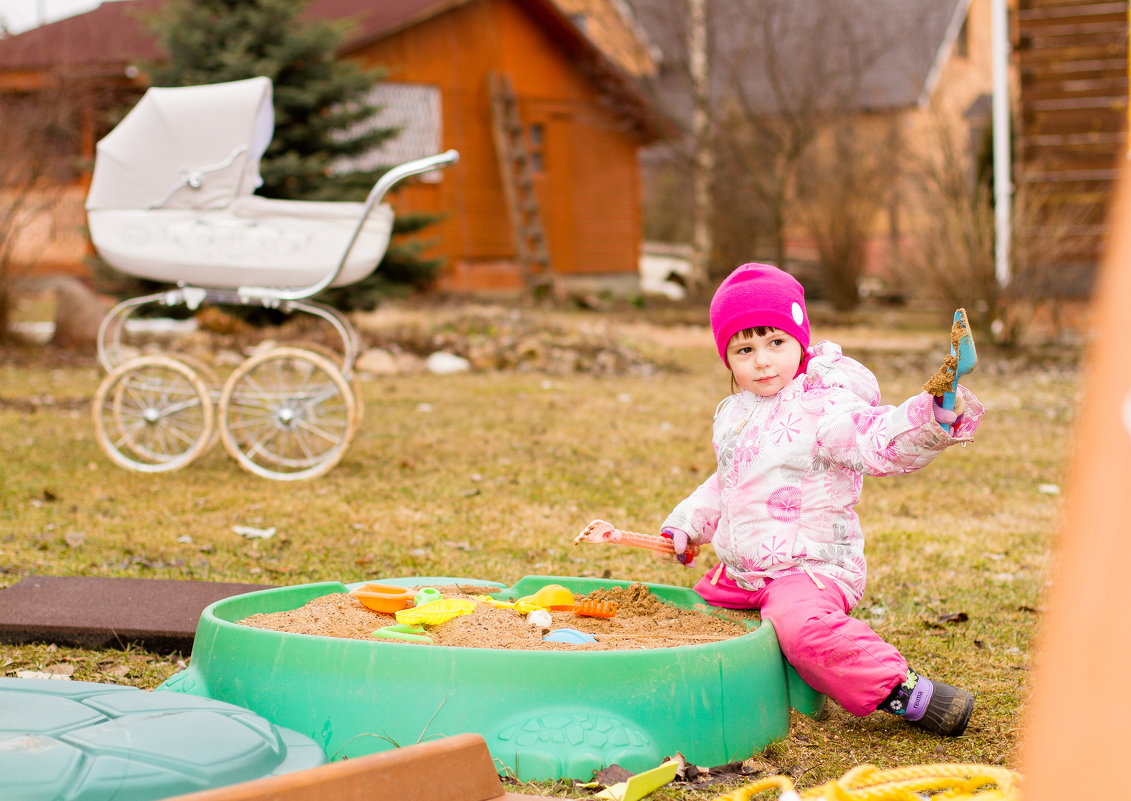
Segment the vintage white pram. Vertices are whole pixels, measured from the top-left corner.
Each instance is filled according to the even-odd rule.
[[[176,288],[122,301],[102,320],[98,342],[98,359],[109,373],[97,389],[92,409],[97,441],[113,462],[125,468],[145,472],[171,471],[188,465],[219,440],[242,467],[264,478],[287,480],[321,476],[339,462],[357,428],[363,407],[352,376],[361,341],[342,312],[310,298],[328,287],[354,284],[374,271],[388,245],[394,214],[381,198],[398,181],[457,162],[455,150],[397,165],[380,177],[363,203],[275,200],[252,194],[260,183],[259,162],[273,135],[272,81],[262,77],[234,82],[179,88],[150,88],[122,121],[100,142],[86,206],[91,237],[98,254],[111,266],[129,275],[173,284]],[[203,304],[253,305],[312,314],[329,324],[341,339],[341,352],[290,346],[272,347],[241,362],[221,386],[210,367],[186,355],[156,354],[127,357],[122,337],[133,314],[148,303],[194,310]]]

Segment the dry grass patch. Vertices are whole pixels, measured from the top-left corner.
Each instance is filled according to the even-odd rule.
[[[571,544],[572,536],[597,516],[633,530],[654,531],[671,508],[715,469],[709,438],[712,413],[729,384],[705,331],[679,322],[655,335],[639,317],[624,327],[583,314],[555,315],[554,325],[596,326],[620,342],[663,349],[671,367],[648,375],[610,376],[506,372],[380,378],[364,382],[366,417],[343,462],[325,477],[300,485],[268,482],[243,472],[219,448],[182,472],[163,475],[132,474],[112,466],[94,444],[88,406],[100,376],[90,359],[0,363],[0,585],[30,574],[117,576],[293,584],[330,580],[350,582],[393,576],[436,575],[513,582],[526,575],[600,576],[690,586],[713,561],[709,548],[692,571],[639,552]],[[1015,765],[1051,538],[1056,527],[1061,483],[1079,380],[1072,362],[1032,355],[1005,360],[988,352],[968,382],[990,409],[975,445],[951,450],[919,475],[867,481],[859,510],[868,542],[870,588],[856,613],[900,648],[923,674],[968,686],[979,700],[967,737],[943,741],[886,716],[854,719],[832,704],[820,721],[797,719],[789,737],[757,757],[763,769],[790,773],[802,788],[822,783],[865,761],[884,767],[945,761]],[[153,687],[177,669],[177,658],[132,650],[93,652],[42,646],[2,647],[0,675],[72,664],[73,678]],[[848,349],[878,373],[886,401],[900,401],[934,372],[948,337],[940,324],[935,353],[916,334],[888,348],[880,330],[857,331],[853,339],[870,350]],[[663,788],[657,798],[709,798],[726,788],[708,783]],[[276,529],[270,539],[248,540],[233,532],[234,525]],[[525,791],[580,796],[566,783],[549,783]]]

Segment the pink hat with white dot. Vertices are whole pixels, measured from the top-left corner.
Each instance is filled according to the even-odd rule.
[[[718,287],[710,305],[710,320],[719,354],[725,365],[727,345],[734,334],[745,329],[760,326],[772,327],[785,332],[796,338],[801,345],[803,353],[808,349],[810,338],[810,325],[805,306],[804,289],[798,281],[787,273],[773,266],[759,263],[749,263],[736,268]]]

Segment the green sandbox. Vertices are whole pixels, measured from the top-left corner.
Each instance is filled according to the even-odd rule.
[[[678,751],[692,764],[717,765],[744,759],[788,734],[790,706],[811,717],[821,713],[825,697],[806,685],[783,659],[771,624],[753,625],[750,633],[729,640],[671,648],[578,652],[433,647],[293,634],[251,628],[235,622],[254,614],[297,609],[316,597],[361,587],[332,582],[264,590],[221,600],[205,608],[198,625],[189,668],[169,678],[159,689],[203,696],[236,704],[315,740],[333,761],[466,732],[482,735],[499,769],[525,781],[568,777],[586,779],[614,762],[632,773],[647,770]],[[548,576],[527,576],[509,588],[497,582],[454,577],[375,578],[399,586],[469,585],[498,588],[493,596],[513,601],[553,582],[580,594],[632,582]],[[645,584],[656,597],[680,608],[712,611],[693,590],[665,585]]]

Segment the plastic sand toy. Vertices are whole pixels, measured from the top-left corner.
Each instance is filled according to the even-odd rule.
[[[420,642],[434,642],[423,626],[412,624],[398,624],[383,627],[372,632],[372,636],[378,638]]]
[[[924,385],[924,390],[940,397],[942,409],[954,410],[958,381],[977,366],[977,354],[972,332],[965,309],[960,308],[955,311],[952,325],[950,354],[938,372]],[[950,423],[940,423],[945,432],[950,432]]]
[[[572,777],[589,780],[595,771],[616,763],[633,773],[648,770],[679,750],[689,763],[715,765],[742,760],[789,733],[790,707],[814,717],[821,712],[825,697],[806,685],[784,661],[771,625],[749,621],[750,632],[730,639],[658,649],[583,650],[520,650],[414,645],[378,639],[345,639],[258,629],[238,623],[249,615],[296,609],[321,596],[350,591],[350,586],[333,582],[277,588],[233,596],[208,606],[200,617],[189,668],[169,678],[158,690],[198,695],[234,703],[315,740],[334,762],[442,736],[473,732],[483,737],[498,768],[524,781]],[[443,577],[379,578],[381,583],[410,587],[464,585],[498,589],[489,596],[508,602],[534,594],[547,584],[559,584],[580,597],[600,589],[629,586],[632,582],[592,578],[527,576],[511,587],[482,579]],[[645,585],[662,603],[715,614],[691,589],[657,584]]]
[[[555,584],[549,584],[539,589],[536,593],[519,599],[519,603],[526,603],[535,605],[551,611],[565,611],[572,610],[575,604],[573,593],[566,587]]]
[[[489,596],[481,595],[476,597],[477,601],[496,608],[505,609],[511,609],[521,614],[525,615],[537,610],[546,611],[545,608],[537,604],[523,600],[510,602],[492,598]]]
[[[543,637],[543,641],[571,644],[580,644],[592,642],[596,642],[596,638],[594,635],[571,628],[559,628],[551,631]]]
[[[414,602],[414,592],[408,588],[374,583],[369,583],[350,592],[365,606],[373,611],[384,613],[393,613],[406,607],[409,602]]]
[[[612,524],[602,520],[594,520],[572,540],[575,545],[582,543],[623,545],[651,550],[659,553],[676,555],[672,540],[666,537],[632,532],[615,528]],[[693,558],[699,554],[700,546],[695,543],[689,543],[685,554],[686,558]]]
[[[586,599],[577,603],[573,609],[575,616],[602,618],[609,618],[614,617],[618,608],[618,603],[607,601]]]
[[[442,599],[409,609],[403,609],[394,613],[399,624],[413,624],[439,625],[456,617],[470,613],[475,607],[475,601],[452,599]]]

